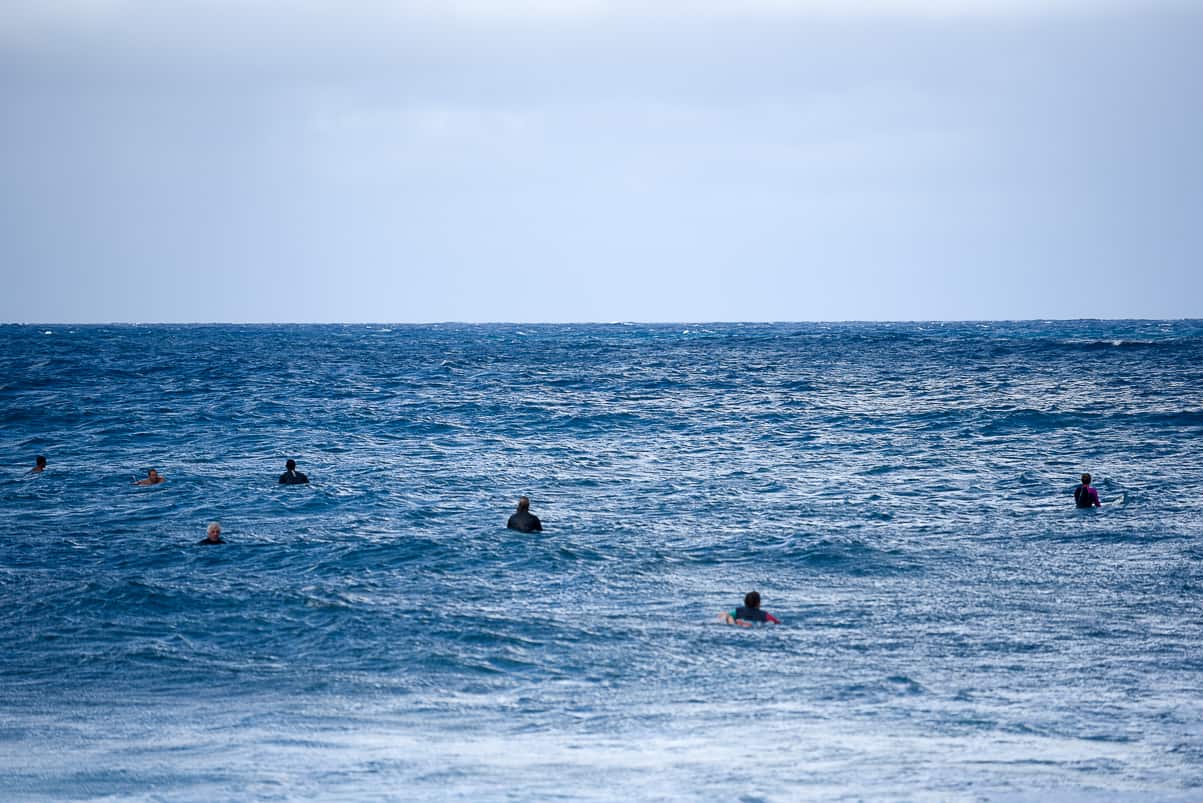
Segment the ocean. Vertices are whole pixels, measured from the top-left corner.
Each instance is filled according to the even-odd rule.
[[[4,800],[589,800],[784,801],[803,800],[1203,800],[1203,321],[1009,322],[1005,323],[568,325],[2,326],[0,330],[0,797]],[[783,625],[740,628],[718,621],[753,589]],[[504,527],[519,495],[528,495],[545,532],[525,535]],[[1103,507],[1075,510],[1071,493],[1082,471],[1092,473]],[[312,482],[300,487],[276,483],[290,457]],[[197,546],[214,519],[228,544]],[[134,486],[153,467],[167,482]],[[39,453],[49,459],[45,473],[27,474]]]

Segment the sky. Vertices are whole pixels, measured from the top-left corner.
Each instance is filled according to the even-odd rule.
[[[3,322],[466,322],[943,320],[1203,317],[1203,3],[1171,0],[629,0],[449,0],[317,2],[310,0],[8,0],[0,5],[0,310]]]

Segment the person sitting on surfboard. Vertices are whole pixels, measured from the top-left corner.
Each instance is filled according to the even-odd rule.
[[[278,484],[292,485],[301,484],[306,484],[310,481],[305,474],[296,470],[296,461],[289,458],[286,462],[286,470],[279,478]]]
[[[744,605],[738,607],[732,611],[721,614],[720,618],[728,624],[735,624],[747,627],[755,623],[764,623],[781,624],[779,620],[771,614],[760,609],[761,599],[760,595],[756,590],[746,593],[744,600]]]
[[[529,533],[543,530],[539,518],[529,512],[530,502],[529,497],[521,496],[518,501],[516,512],[510,516],[507,522],[507,528]]]
[[[1081,484],[1075,488],[1073,492],[1077,508],[1101,507],[1101,503],[1098,496],[1097,490],[1090,486],[1092,477],[1088,472],[1081,475]]]

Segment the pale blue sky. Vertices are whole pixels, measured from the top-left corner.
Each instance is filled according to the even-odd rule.
[[[10,0],[0,7],[0,256],[2,321],[637,321],[1203,317],[1203,4],[1152,0],[1043,3],[1025,0],[681,0],[646,11],[636,2],[369,2]]]

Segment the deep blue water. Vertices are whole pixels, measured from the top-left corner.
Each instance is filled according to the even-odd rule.
[[[444,326],[0,326],[0,756],[0,799],[645,800],[1203,800],[1203,321],[975,324]],[[754,587],[784,626],[741,630],[716,621]],[[503,528],[518,495],[528,494],[546,532],[527,536]],[[1078,512],[1070,495],[1079,472],[1092,471],[1105,507]],[[275,484],[289,456],[312,478],[303,488]],[[196,547],[212,519],[222,521],[227,546]],[[132,486],[152,466],[169,479],[154,488]],[[50,458],[46,474],[25,475],[37,453]]]

